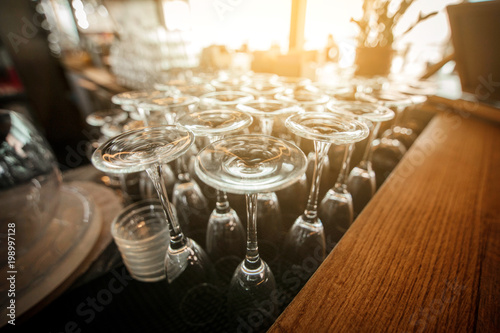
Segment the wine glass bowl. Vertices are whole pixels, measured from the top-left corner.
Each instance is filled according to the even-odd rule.
[[[252,117],[242,112],[231,110],[208,110],[196,112],[186,115],[178,120],[185,127],[189,129],[197,136],[201,136],[216,137],[235,133],[249,126],[252,122]]]
[[[244,245],[245,239],[243,226],[235,210],[231,208],[225,192],[217,190],[217,198],[216,207],[212,212],[208,220],[206,236],[206,248],[208,253],[217,266],[231,266],[232,258],[237,257],[238,261],[244,256]],[[251,124],[253,120],[251,116],[242,112],[231,110],[207,110],[205,111],[200,111],[185,115],[179,121],[182,125],[194,132],[196,136],[208,136],[213,143],[225,135],[238,132],[246,128]]]
[[[366,137],[368,133],[368,129],[366,125],[360,121],[352,117],[344,117],[330,113],[312,112],[307,112],[302,114],[294,115],[288,118],[285,125],[295,134],[307,139],[331,143],[340,144],[355,142],[359,141]],[[345,120],[349,120],[347,123]]]
[[[130,91],[117,94],[112,96],[111,100],[114,104],[122,106],[132,106],[137,104],[137,102],[145,98],[163,97],[167,94],[163,91],[155,90],[137,90],[135,91]],[[127,111],[129,110],[124,110]]]
[[[399,133],[395,133],[394,129],[401,126],[403,111],[414,103],[411,97],[393,89],[384,89],[380,90],[375,90],[366,95],[372,98],[375,98],[379,104],[389,108],[395,112],[395,117],[392,127],[384,132],[381,139],[374,140],[372,147],[372,152],[374,164],[373,167],[377,176],[377,187],[382,184],[393,169],[403,157],[409,147],[406,147],[404,143],[397,138]],[[409,134],[414,137],[408,138],[407,145],[415,139],[415,137],[411,130],[404,135]],[[385,159],[391,159],[390,161]]]
[[[200,108],[207,110],[208,109],[234,109],[237,104],[244,103],[254,99],[253,95],[245,92],[237,91],[217,91],[200,96]]]
[[[326,248],[324,230],[322,223],[318,216],[318,201],[320,180],[325,159],[331,144],[349,144],[362,140],[367,137],[369,131],[367,125],[353,117],[325,112],[307,112],[301,114],[297,114],[289,117],[286,122],[286,126],[297,135],[314,141],[315,153],[313,176],[309,197],[304,213],[297,218],[287,234],[284,247],[285,260],[292,269],[303,270],[303,261],[312,256],[321,262],[325,255]],[[310,276],[312,271],[304,272],[304,276]]]
[[[283,226],[283,217],[278,196],[275,192],[269,192],[267,193],[260,193],[258,199],[258,214],[259,228],[261,231],[261,239],[271,248],[276,248],[276,254],[279,247],[275,246],[281,242]],[[259,99],[236,105],[238,109],[255,117],[259,120],[261,133],[265,135],[272,135],[274,122],[278,117],[285,117],[291,114],[303,112],[302,108],[295,104],[283,101],[273,100]],[[307,185],[306,182],[297,182],[290,187],[283,190],[282,197],[291,191],[303,190],[300,186]],[[267,257],[268,260],[274,261],[272,257]],[[304,173],[303,178],[306,178]]]
[[[375,123],[381,122],[388,121],[394,118],[394,112],[386,107],[379,105],[362,101],[352,101],[348,102],[342,101],[334,101],[329,102],[327,106],[327,110],[331,112],[354,116],[357,116]]]
[[[296,90],[291,92],[281,93],[276,94],[275,97],[278,100],[296,104],[302,107],[306,111],[324,111],[327,103],[330,99],[327,95],[320,92],[314,92],[306,90]]]
[[[251,82],[250,78],[245,75],[240,75],[228,73],[220,73],[219,76],[211,81],[210,82],[211,85],[216,88],[217,91],[239,91],[242,87],[250,84]]]
[[[200,100],[196,97],[187,95],[175,95],[173,96],[169,96],[149,98],[145,98],[138,104],[138,108],[146,111],[146,113],[149,117],[148,121],[148,125],[152,126],[166,124],[174,124],[177,118],[187,113],[195,111]]]
[[[327,106],[328,111],[339,114],[345,115],[356,116],[367,121],[371,129],[363,154],[362,161],[349,172],[349,166],[353,149],[354,148],[352,144],[346,146],[341,170],[334,186],[325,195],[320,204],[319,211],[319,215],[325,227],[325,235],[330,236],[334,242],[338,242],[343,235],[352,223],[355,213],[359,213],[375,193],[376,187],[375,173],[373,171],[371,165],[371,144],[373,140],[377,135],[381,122],[390,120],[395,116],[393,111],[381,105],[377,104],[358,101],[331,101]]]
[[[203,245],[204,240],[205,218],[209,216],[208,202],[196,181],[190,176],[187,166],[189,159],[193,154],[189,151],[178,159],[176,159],[175,164],[177,171],[177,180],[167,165],[163,168],[173,177],[169,177],[169,188],[173,183],[172,196],[172,202],[177,210],[178,217],[185,233]],[[149,125],[175,124],[177,118],[195,111],[199,103],[198,97],[184,95],[165,96],[142,99],[138,105],[138,109],[142,111],[147,117]]]
[[[170,243],[165,258],[165,267],[167,280],[170,284],[175,281],[181,276],[189,276],[194,270],[199,277],[209,280],[213,274],[210,261],[201,247],[195,242],[184,236],[175,214],[168,199],[162,167],[167,163],[182,156],[192,146],[194,139],[194,134],[182,126],[165,125],[158,127],[147,127],[126,132],[102,144],[93,154],[92,161],[95,167],[105,172],[128,173],[146,170],[152,181],[161,203],[170,231]]]
[[[241,87],[241,91],[249,93],[253,95],[257,99],[271,99],[275,95],[284,91],[285,87],[275,81],[261,80],[254,80],[249,84]]]
[[[86,117],[86,123],[92,126],[98,127],[102,126],[107,123],[119,123],[125,121],[128,117],[126,112],[121,109],[107,109],[103,110],[99,110],[92,113]]]
[[[283,115],[287,115],[301,112],[304,110],[297,105],[289,102],[287,102],[276,100],[268,99],[270,100],[260,100],[256,100],[250,101],[243,103],[237,105],[237,109],[243,112],[245,112],[260,118],[261,117],[270,117],[270,118]],[[266,135],[271,135],[268,133],[262,133]]]
[[[276,289],[276,283],[272,272],[266,262],[260,258],[257,239],[257,197],[259,192],[265,192],[276,191],[289,185],[298,180],[305,171],[306,165],[306,158],[303,152],[293,144],[283,140],[268,136],[260,135],[240,135],[226,138],[212,143],[200,151],[196,159],[195,170],[201,180],[218,189],[237,194],[245,194],[247,205],[247,247],[245,259],[236,269],[232,278],[228,293],[228,309],[237,316],[247,315],[253,311],[257,311],[260,302],[267,300]],[[277,310],[269,315],[277,315]]]

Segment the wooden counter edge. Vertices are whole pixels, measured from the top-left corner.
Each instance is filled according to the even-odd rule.
[[[288,332],[292,327],[294,332],[312,331],[330,332],[357,331],[355,324],[364,325],[360,322],[356,323],[353,318],[363,318],[363,314],[354,312],[371,311],[376,321],[370,331],[402,331],[420,331],[422,319],[424,328],[432,330],[447,328],[468,331],[500,331],[500,237],[500,190],[500,125],[468,116],[464,117],[451,113],[441,113],[435,117],[363,212],[315,274],[269,330],[269,332]],[[464,207],[464,213],[458,208],[445,216],[458,216],[467,213],[472,222],[470,228],[467,219],[461,224],[470,230],[471,236],[460,230],[448,237],[449,243],[458,242],[458,250],[462,244],[465,250],[455,254],[458,258],[461,252],[463,257],[456,259],[447,251],[451,267],[444,266],[438,271],[421,272],[418,262],[410,253],[397,253],[395,263],[415,268],[407,283],[415,285],[421,284],[433,286],[432,276],[440,274],[448,278],[443,292],[454,293],[444,300],[457,296],[463,304],[454,304],[451,310],[440,299],[435,297],[436,291],[431,288],[420,290],[423,295],[411,293],[414,286],[409,286],[410,294],[417,299],[402,301],[397,308],[404,306],[403,314],[410,315],[410,321],[401,323],[404,316],[394,318],[395,304],[389,304],[389,300],[404,296],[390,295],[393,290],[381,290],[373,295],[359,295],[358,303],[377,301],[378,307],[369,310],[346,306],[347,300],[336,299],[331,290],[339,290],[358,275],[362,275],[365,268],[357,266],[357,271],[342,270],[342,266],[354,266],[354,260],[363,260],[367,252],[362,251],[371,238],[381,236],[372,234],[375,228],[368,226],[368,220],[376,220],[377,210],[383,209],[383,201],[398,200],[391,197],[408,184],[397,177],[412,167],[414,174],[407,177],[413,184],[420,181],[425,182],[426,173],[433,169],[432,163],[438,160],[447,161],[458,168],[453,175],[467,174],[468,170],[476,166],[468,151],[460,152],[461,140],[472,140],[468,146],[472,155],[478,159],[477,163],[481,170],[476,170],[477,182],[473,179],[466,182],[469,191],[477,191],[467,200],[476,199],[471,202],[472,207]],[[417,231],[435,227],[426,224],[427,212],[415,210],[411,203],[411,194],[397,210],[403,214],[408,208],[413,210],[406,214],[421,215],[422,225]],[[463,195],[461,187],[457,187],[439,202],[435,203],[437,212],[445,210]],[[425,150],[430,141],[437,145],[438,153],[432,159],[418,160],[420,164],[415,172],[416,154]],[[431,137],[441,131],[447,138],[444,143]],[[434,314],[432,304],[442,302],[442,308]],[[377,246],[371,245],[370,252],[377,253]],[[323,312],[316,313],[325,308],[336,313]],[[432,231],[431,234],[441,235],[444,231]],[[389,276],[391,267],[383,267]],[[328,271],[333,267],[342,271],[338,272]],[[451,321],[456,328],[449,327]],[[466,134],[474,135],[467,139]],[[440,244],[428,244],[435,247]],[[346,254],[348,245],[350,253]]]

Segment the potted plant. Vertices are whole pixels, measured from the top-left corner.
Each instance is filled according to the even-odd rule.
[[[419,1],[413,0],[364,0],[363,5],[363,16],[358,20],[351,18],[351,21],[357,24],[360,30],[357,39],[358,45],[356,53],[356,74],[363,76],[373,76],[380,75],[385,76],[389,74],[394,51],[393,46],[394,42],[405,35],[421,22],[437,14],[437,11],[426,14],[420,12],[418,17],[412,25],[401,34],[397,36],[394,35],[394,29],[410,6]]]

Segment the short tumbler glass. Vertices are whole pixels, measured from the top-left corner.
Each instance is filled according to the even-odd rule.
[[[170,237],[168,225],[165,219],[162,206],[158,199],[146,199],[128,206],[124,208],[120,214],[116,217],[111,226],[111,232],[121,254],[124,263],[132,277],[137,280],[145,282],[153,282],[165,279],[165,268],[164,266],[165,256],[168,249]]]

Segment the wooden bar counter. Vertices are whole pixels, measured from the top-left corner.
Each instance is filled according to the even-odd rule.
[[[395,170],[329,256],[271,328],[269,332],[472,332],[500,332],[500,124],[479,119],[465,114],[441,113],[435,116]]]

